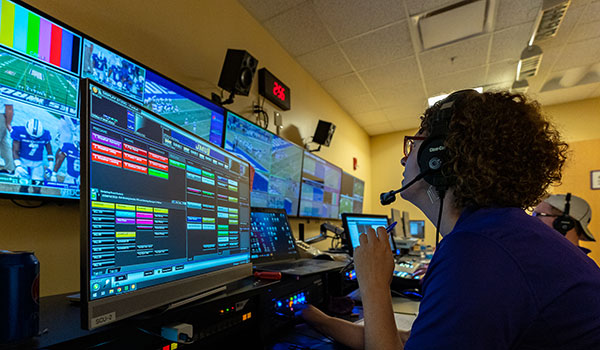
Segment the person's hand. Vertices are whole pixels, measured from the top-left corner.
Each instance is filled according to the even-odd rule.
[[[374,229],[370,228],[367,233],[359,236],[360,245],[354,251],[354,259],[358,282],[362,292],[367,292],[374,288],[389,288],[393,275],[394,263],[390,246],[388,234],[384,227],[379,227],[376,234]]]
[[[326,321],[330,317],[312,305],[308,304],[296,315],[301,317],[307,323],[320,329]]]

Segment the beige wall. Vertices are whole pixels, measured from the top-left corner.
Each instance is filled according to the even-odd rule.
[[[594,213],[590,227],[595,235],[600,241],[600,190],[590,190],[590,170],[600,170],[600,104],[600,97],[545,107],[542,111],[547,114],[561,132],[564,138],[570,145],[570,153],[564,172],[563,185],[548,189],[554,193],[565,193],[569,191],[587,200],[590,204]],[[372,181],[372,193],[374,197],[379,193],[400,187],[403,169],[400,163],[403,150],[403,139],[405,135],[413,135],[417,130],[409,130],[371,137]],[[435,244],[435,228],[415,206],[399,198],[396,202],[389,206],[410,212],[411,219],[421,219],[426,221],[426,244]],[[596,262],[600,262],[600,242],[583,244],[593,250],[592,256]],[[374,199],[373,212],[389,215],[390,211],[389,207],[381,207]]]
[[[292,89],[292,110],[283,113],[284,123],[283,136],[297,143],[312,135],[319,118],[333,122],[337,127],[331,146],[323,148],[319,155],[366,182],[365,209],[371,207],[370,150],[369,136],[335,102],[235,0],[225,0],[217,2],[190,0],[165,1],[153,0],[108,0],[102,1],[80,0],[31,0],[26,2],[115,49],[207,96],[218,91],[216,85],[227,48],[245,49],[259,60],[259,67],[266,67]],[[59,206],[52,204],[36,209],[23,209],[6,200],[0,200],[0,220],[2,227],[0,238],[0,249],[23,250],[34,250],[42,263],[41,294],[46,295],[79,290],[79,213],[76,205]],[[257,100],[257,84],[255,81],[250,97],[238,96],[230,109],[252,120],[251,111],[252,102]],[[307,230],[318,230],[318,222],[311,220]],[[359,169],[352,170],[352,157],[358,157]],[[264,105],[270,114],[272,125],[273,107],[268,102]],[[294,220],[293,227],[297,227],[298,220]]]
[[[592,210],[592,219],[588,227],[597,240],[596,242],[584,242],[580,244],[592,250],[591,256],[600,266],[600,190],[591,190],[591,170],[600,170],[600,98],[594,98],[547,107],[543,110],[555,120],[556,124],[563,133],[569,144],[569,156],[563,174],[562,184],[551,189],[551,193],[565,193],[570,192],[584,199],[589,203]]]

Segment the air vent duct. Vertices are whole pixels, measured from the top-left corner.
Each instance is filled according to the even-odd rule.
[[[527,46],[523,51],[520,58],[518,65],[517,76],[517,80],[522,80],[525,78],[531,77],[536,75],[542,58],[542,51],[540,47],[536,45],[531,46]]]
[[[566,14],[568,8],[570,4],[570,0],[544,0],[542,5],[541,18],[537,27],[534,38],[534,42],[541,41],[555,36]]]

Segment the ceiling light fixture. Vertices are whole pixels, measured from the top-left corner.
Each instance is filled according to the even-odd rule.
[[[451,94],[443,94],[441,95],[440,95],[428,98],[428,103],[430,107],[436,103],[437,102],[444,99],[445,98]],[[478,92],[481,93],[483,92],[483,87],[477,87],[475,88],[472,89]]]

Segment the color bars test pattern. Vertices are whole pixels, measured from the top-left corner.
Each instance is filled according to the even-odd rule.
[[[0,44],[64,69],[75,74],[79,74],[79,58],[81,38],[77,35],[51,22],[28,10],[7,0],[0,0]]]
[[[168,172],[169,168],[169,159],[163,156],[113,139],[103,135],[92,132],[92,161],[152,176],[169,180],[169,176]]]

